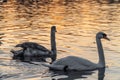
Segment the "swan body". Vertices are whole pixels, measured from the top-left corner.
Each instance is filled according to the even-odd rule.
[[[50,65],[44,65],[50,68],[51,69],[60,70],[64,70],[65,67],[68,66],[67,68],[69,68],[66,70],[87,70],[96,69],[97,67],[98,66],[94,63],[86,59],[78,57],[72,56],[69,56],[62,58],[54,62]]]
[[[44,63],[45,66],[51,68],[49,69],[62,70],[67,70],[65,69],[70,70],[91,70],[99,68],[101,68],[105,67],[105,62],[104,55],[102,47],[101,40],[99,40],[103,38],[108,40],[110,39],[106,37],[108,36],[104,33],[102,32],[98,32],[100,33],[97,33],[96,38],[98,49],[99,56],[99,60],[98,64],[92,62],[86,59],[78,57],[72,56],[65,57],[57,60],[52,63],[51,65],[45,64]]]
[[[24,61],[25,60],[29,61],[36,58],[39,60],[40,59],[41,61],[41,58],[44,62],[45,60],[45,58],[49,57],[53,60],[52,61],[56,60],[56,45],[55,36],[56,28],[57,27],[53,26],[51,28],[51,50],[49,50],[43,46],[38,44],[34,42],[25,42],[21,44],[18,44],[14,47],[20,47],[23,49],[21,50],[16,51],[12,50],[11,51],[13,54],[13,59],[19,59]]]

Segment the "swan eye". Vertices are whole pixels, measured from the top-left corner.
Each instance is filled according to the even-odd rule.
[[[105,33],[104,35],[103,33],[103,38],[109,41],[110,41],[110,40]]]
[[[108,36],[105,34],[103,34],[103,38],[106,38]]]

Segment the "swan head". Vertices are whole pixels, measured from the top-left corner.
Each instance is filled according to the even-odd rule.
[[[105,39],[110,41],[110,39],[108,38],[106,33],[102,32],[98,32],[96,36],[96,38],[101,39]]]
[[[51,29],[52,31],[57,32],[56,27],[57,26],[52,26]]]

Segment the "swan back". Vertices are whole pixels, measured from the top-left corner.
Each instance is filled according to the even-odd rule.
[[[59,65],[61,67],[62,65],[64,69],[65,66],[68,66],[68,69],[73,70],[84,70],[95,69],[97,66],[97,64],[95,64],[90,61],[83,58],[73,56],[70,56],[66,57],[59,59],[54,62],[53,63],[51,66],[51,68],[56,66],[57,67],[59,68]]]
[[[25,43],[18,44],[14,47],[22,47],[24,49],[29,48],[36,49],[44,51],[50,51],[48,49],[43,46],[38,44],[39,43],[31,42],[23,42]]]

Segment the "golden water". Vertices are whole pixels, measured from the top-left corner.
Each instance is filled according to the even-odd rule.
[[[16,44],[21,43],[27,41],[36,42],[50,49],[50,27],[54,25],[57,27],[56,39],[57,43],[57,50],[58,54],[57,58],[60,58],[71,55],[82,57],[90,60],[96,63],[97,63],[98,59],[97,50],[95,40],[95,36],[97,32],[102,31],[106,33],[111,40],[111,41],[102,40],[103,45],[105,54],[107,68],[106,68],[104,80],[119,80],[120,78],[119,73],[120,75],[120,21],[120,4],[115,3],[113,4],[102,4],[98,3],[94,0],[92,1],[88,0],[82,1],[77,0],[76,2],[72,1],[73,2],[64,2],[64,0],[54,0],[51,3],[37,6],[33,5],[33,6],[28,8],[21,5],[17,5],[16,6],[14,2],[8,2],[1,5],[0,6],[0,33],[4,33],[3,38],[1,40],[3,44],[0,47],[0,73],[1,79],[6,80],[40,80],[43,76],[45,79],[43,80],[51,80],[50,75],[50,74],[47,68],[46,68],[41,65],[35,65],[26,63],[18,62],[12,60],[12,55],[10,52],[11,48],[12,50]],[[80,80],[97,80],[98,76],[97,73],[99,72],[97,71],[92,75],[86,76],[88,77],[84,79],[76,77]]]

